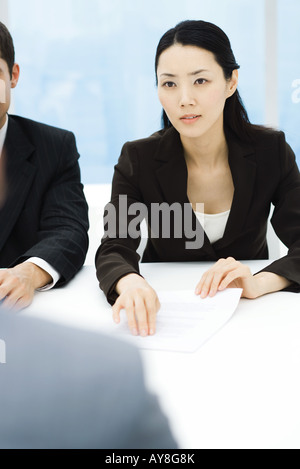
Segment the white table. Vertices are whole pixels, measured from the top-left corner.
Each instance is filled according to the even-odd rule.
[[[144,362],[147,385],[158,395],[162,406],[169,418],[171,426],[182,448],[186,449],[253,448],[300,448],[300,294],[280,292],[254,300],[242,299],[232,319],[194,354],[145,350],[141,351]],[[104,331],[112,324],[111,309],[98,286],[94,266],[84,268],[67,287],[36,295],[33,305],[22,314],[37,316],[75,327]],[[202,273],[211,264],[141,264],[141,272],[155,289],[181,289],[194,288]],[[268,261],[246,262],[254,273],[264,266]]]

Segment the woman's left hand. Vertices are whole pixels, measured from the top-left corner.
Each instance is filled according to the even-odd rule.
[[[257,278],[253,276],[249,267],[231,257],[224,259],[220,259],[214,266],[204,273],[194,292],[204,298],[208,296],[212,297],[219,291],[225,290],[227,288],[242,288],[243,290],[242,297],[252,299],[256,298],[261,295],[259,287],[259,283]]]

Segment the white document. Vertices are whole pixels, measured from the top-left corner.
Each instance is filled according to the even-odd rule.
[[[242,289],[228,289],[217,293],[215,297],[202,299],[192,291],[157,291],[161,304],[161,308],[157,316],[157,330],[155,335],[146,337],[132,336],[128,327],[125,312],[121,311],[121,322],[117,327],[116,333],[119,337],[130,341],[140,348],[145,349],[186,352],[194,352],[222,327],[229,321],[237,307],[242,293]]]

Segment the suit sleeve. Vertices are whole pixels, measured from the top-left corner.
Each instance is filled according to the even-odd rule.
[[[66,132],[62,142],[58,163],[55,173],[45,193],[41,213],[39,230],[37,234],[37,242],[16,263],[23,261],[31,257],[39,257],[47,262],[58,271],[61,277],[56,286],[60,286],[66,283],[77,273],[84,263],[88,247],[88,230],[89,226],[88,215],[88,208],[83,189],[78,161],[79,157],[74,136],[71,132]]]
[[[1,414],[0,425],[0,449],[117,449],[177,449],[178,445],[174,437],[168,417],[160,405],[157,396],[150,394],[146,385],[142,359],[135,347],[122,341],[94,332],[81,330],[22,315],[14,315],[2,310],[0,314],[1,336],[9,346],[9,359],[7,365],[0,367],[1,384],[0,389]]]
[[[293,284],[284,291],[300,292],[300,176],[294,153],[285,140],[284,134],[281,131],[279,139],[279,161],[281,169],[281,179],[273,198],[274,210],[271,222],[274,229],[277,235],[280,239],[288,248],[288,254],[265,268],[263,271],[271,272],[286,278]]]
[[[105,207],[104,222],[104,236],[100,246],[96,254],[96,262],[97,276],[100,287],[106,296],[109,303],[113,305],[118,296],[115,290],[116,283],[123,277],[131,273],[135,273],[140,275],[139,266],[140,257],[137,250],[141,240],[140,228],[140,224],[137,225],[133,237],[130,229],[130,225],[134,217],[128,214],[128,208],[143,201],[139,188],[138,179],[138,161],[135,147],[128,142],[123,148],[118,163],[115,168],[112,186],[111,202]]]
[[[122,393],[127,412],[123,412],[128,420],[128,414],[131,421],[127,431],[123,436],[124,448],[145,449],[178,449],[177,437],[173,431],[168,415],[164,412],[157,395],[153,394],[147,387],[145,381],[145,375],[142,364],[141,357],[138,355],[139,364],[136,359],[131,361],[136,367],[128,365],[128,358],[123,367],[124,373],[123,383],[128,382],[123,385]],[[123,427],[126,428],[125,422]]]

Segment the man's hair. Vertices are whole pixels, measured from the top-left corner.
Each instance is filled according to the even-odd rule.
[[[12,72],[15,61],[15,53],[13,41],[12,37],[6,26],[1,22],[0,23],[0,58],[1,58],[7,63],[10,75],[12,78]]]

